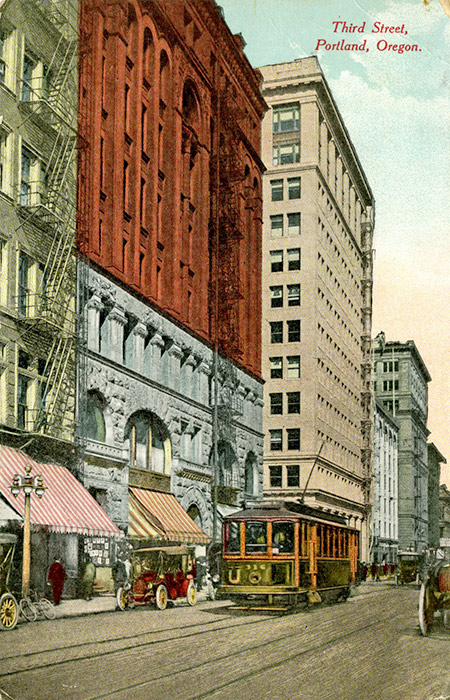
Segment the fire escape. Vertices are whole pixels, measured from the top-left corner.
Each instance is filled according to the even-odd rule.
[[[42,234],[40,248],[47,251],[45,263],[40,266],[39,284],[27,296],[25,301],[21,296],[19,278],[18,316],[29,334],[33,334],[40,356],[45,358],[45,366],[41,373],[46,380],[42,385],[39,406],[33,411],[28,424],[32,432],[72,441],[75,422],[75,327],[76,265],[74,253],[76,221],[77,92],[77,8],[62,0],[53,0],[45,3],[38,0],[23,0],[23,8],[28,16],[38,16],[42,24],[52,27],[57,38],[51,59],[38,77],[23,75],[19,86],[20,103],[19,108],[23,115],[23,122],[34,123],[47,134],[43,147],[47,148],[37,181],[18,184],[17,203],[21,226],[28,229],[31,224]]]
[[[239,360],[242,355],[239,330],[239,302],[242,298],[239,271],[240,242],[243,238],[240,208],[240,196],[245,175],[239,152],[241,112],[227,80],[219,88],[214,104],[216,118],[211,175],[212,182],[210,240],[211,261],[210,302],[211,329],[215,342],[213,374],[214,390],[212,398],[213,417],[214,479],[213,493],[214,511],[214,540],[217,536],[217,502],[235,504],[240,488],[238,474],[231,470],[226,480],[222,479],[223,465],[218,462],[226,458],[226,451],[219,453],[219,447],[227,445],[231,447],[230,454],[236,453],[236,432],[234,421],[242,412],[242,402],[239,398],[237,371],[233,361]]]

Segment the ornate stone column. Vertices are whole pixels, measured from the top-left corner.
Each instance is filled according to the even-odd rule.
[[[107,351],[109,358],[119,363],[123,363],[123,348],[124,330],[127,320],[123,309],[118,306],[114,306],[107,317],[108,329],[108,344]]]
[[[184,389],[187,396],[191,398],[195,398],[194,396],[193,375],[194,369],[197,363],[196,359],[193,355],[189,355],[186,359],[183,366],[184,368]]]
[[[89,350],[99,353],[100,349],[100,313],[103,308],[103,304],[101,298],[95,293],[88,301],[85,308],[86,309],[84,322],[87,324],[87,345]]]
[[[145,324],[140,321],[139,320],[133,330],[133,362],[134,366],[133,369],[143,375],[144,367],[144,351],[145,339],[148,334],[148,330]]]
[[[181,347],[173,343],[167,352],[169,357],[169,374],[168,378],[170,386],[176,390],[180,391],[181,369],[181,361],[183,356],[183,352]]]
[[[202,361],[199,366],[197,371],[199,372],[199,393],[198,400],[204,404],[208,405],[209,401],[209,385],[208,381],[211,373],[211,369],[210,365],[206,361]]]
[[[162,336],[157,332],[151,337],[150,343],[152,350],[151,355],[151,359],[150,374],[151,378],[157,381],[160,379],[161,369],[161,360],[162,350],[165,344]]]

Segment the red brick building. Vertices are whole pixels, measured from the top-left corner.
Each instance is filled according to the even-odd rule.
[[[211,344],[216,341],[224,352],[254,374],[260,375],[261,277],[261,199],[260,122],[265,106],[259,91],[260,75],[249,64],[242,51],[243,40],[230,32],[213,0],[161,0],[157,1],[87,0],[81,3],[80,40],[80,89],[79,250],[95,264]]]
[[[261,197],[260,122],[265,106],[259,90],[260,76],[243,55],[243,39],[230,33],[214,0],[86,0],[80,4],[79,67],[78,279],[81,334],[85,332],[79,367],[79,421],[83,452],[83,482],[117,524],[132,535],[149,535],[140,519],[151,492],[174,494],[187,512],[209,534],[219,538],[219,518],[231,509],[262,496],[262,384],[260,367],[261,329]]]

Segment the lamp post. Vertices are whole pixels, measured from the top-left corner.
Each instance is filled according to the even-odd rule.
[[[26,475],[16,474],[13,479],[11,487],[11,491],[14,497],[17,497],[22,490],[25,498],[24,521],[23,546],[23,560],[22,583],[22,596],[28,596],[30,585],[30,565],[31,561],[30,552],[30,511],[31,507],[30,498],[34,491],[40,499],[44,495],[45,489],[41,475],[32,476],[31,471],[32,467],[28,465],[25,468]]]

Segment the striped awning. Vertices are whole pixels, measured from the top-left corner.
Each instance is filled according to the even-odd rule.
[[[201,528],[194,522],[178,502],[174,495],[137,488],[130,488],[129,525],[129,533],[131,537],[146,538],[157,538],[173,542],[201,544],[208,544],[212,539],[203,532]]]
[[[15,473],[24,474],[26,465],[32,466],[31,476],[41,474],[46,492],[40,500],[35,494],[31,496],[31,524],[33,529],[57,533],[75,533],[96,536],[120,537],[122,533],[87,490],[67,468],[59,465],[37,463],[20,450],[0,445],[0,493],[13,509],[22,517],[24,512],[24,495],[22,491],[16,498],[12,495],[10,488]]]

